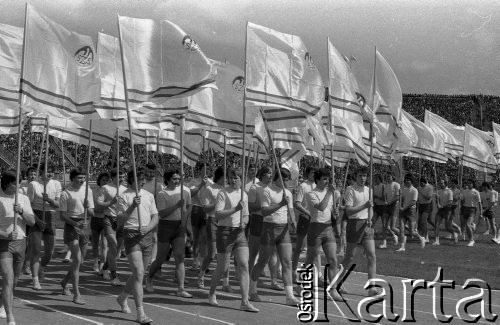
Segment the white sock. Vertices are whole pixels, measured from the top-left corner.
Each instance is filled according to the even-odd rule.
[[[222,279],[223,286],[229,286],[229,279],[226,277]]]
[[[140,316],[144,315],[145,314],[143,306],[139,306],[141,307],[137,307],[137,315]]]
[[[253,294],[257,292],[257,281],[250,280],[249,288],[249,292]]]
[[[39,282],[39,277],[38,276],[34,276],[33,278],[33,282],[36,282],[34,283]]]
[[[292,284],[291,286],[287,285],[286,287],[285,285],[285,293],[287,298],[291,298],[294,297],[293,288]]]

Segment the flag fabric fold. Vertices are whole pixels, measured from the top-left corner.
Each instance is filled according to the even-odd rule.
[[[493,173],[497,172],[497,162],[494,156],[494,140],[493,136],[483,131],[477,129],[467,124],[466,123],[465,130],[463,160],[463,165],[482,172]]]
[[[493,131],[494,143],[495,144],[494,149],[494,154],[497,161],[500,161],[500,125],[494,122],[492,122],[493,127]]]
[[[442,117],[427,110],[425,112],[425,124],[437,133],[443,138],[445,146],[445,152],[452,158],[461,157],[463,154],[464,142],[464,136],[465,128],[462,126],[458,126],[451,123]]]
[[[4,108],[17,110],[19,103],[19,87],[22,56],[23,36],[23,28],[13,26],[4,24],[0,24],[0,103],[3,109]]]

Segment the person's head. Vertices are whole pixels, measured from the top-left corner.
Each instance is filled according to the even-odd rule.
[[[234,187],[232,188],[237,189],[241,188],[241,182],[242,176],[240,171],[235,169],[229,169],[227,172],[227,179],[229,186]]]
[[[422,187],[426,185],[427,183],[427,179],[425,177],[421,177],[420,180],[420,186]]]
[[[15,194],[16,190],[16,180],[17,178],[16,171],[11,169],[6,171],[1,174],[0,186],[3,192],[8,195],[12,195]]]
[[[466,184],[464,184],[467,189],[471,189],[475,188],[475,180],[471,179],[469,179],[464,183]]]
[[[103,172],[98,175],[97,180],[96,182],[98,186],[102,186],[108,184],[110,180],[109,173]]]
[[[180,173],[177,169],[171,169],[173,170],[168,170],[168,171],[164,173],[164,184],[170,187],[170,188],[174,188],[178,186],[180,183],[181,178]]]
[[[311,181],[315,181],[315,177],[316,169],[314,166],[309,166],[305,169],[305,173],[304,175],[307,180],[313,182]]]
[[[148,163],[147,165],[146,163],[146,179],[149,181],[153,180],[156,175],[156,165],[152,163]]]
[[[26,172],[28,182],[29,182],[33,181],[37,179],[37,171],[35,167],[29,167]]]
[[[409,187],[408,188],[412,186],[414,181],[414,180],[411,174],[406,174],[408,175],[405,175],[404,179],[404,183],[405,187]]]
[[[213,180],[215,184],[216,183],[220,185],[223,185],[224,183],[224,171],[223,167],[219,167],[215,170],[214,175],[214,176]]]
[[[394,174],[392,173],[388,173],[386,177],[387,183],[389,184],[393,182],[395,178]]]
[[[368,174],[368,168],[364,166],[359,166],[361,167],[358,167],[355,173],[356,177],[356,180],[355,180],[358,186],[365,185],[367,180]]]
[[[45,165],[43,162],[40,166],[40,172],[42,176],[42,178],[47,179],[51,179],[54,175],[54,169],[52,165],[48,164],[47,163],[46,169],[47,167],[47,172],[45,175]]]
[[[320,168],[315,171],[314,176],[314,181],[316,184],[318,188],[322,189],[328,186],[329,185],[330,177],[330,172],[328,169],[324,168]]]
[[[447,187],[447,181],[444,179],[439,179],[438,182],[438,187],[441,189],[443,189]]]
[[[137,186],[134,187],[137,189],[141,189],[144,185],[146,181],[146,171],[144,167],[138,167],[136,171],[137,181]],[[127,183],[132,187],[135,185],[134,180],[134,172],[132,167],[128,172],[127,175]]]
[[[379,174],[375,174],[373,177],[374,181],[374,184],[377,185],[381,183],[382,183],[382,176]]]
[[[260,180],[262,182],[266,184],[270,182],[272,178],[272,168],[268,166],[262,166],[258,173],[258,177]]]
[[[251,181],[256,175],[256,167],[254,163],[250,163],[248,167],[248,171],[247,175],[248,177],[248,181]]]
[[[286,168],[281,168],[279,169],[279,173],[278,175],[278,170],[275,174],[273,180],[280,188],[281,186],[281,182],[279,181],[280,177],[280,176],[281,173],[282,180],[285,185],[287,181],[291,179],[291,175],[290,171]]]
[[[110,179],[114,181],[112,182],[116,182],[117,178],[118,177],[123,178],[127,175],[126,174],[123,170],[120,169],[119,172],[117,168],[114,168],[109,171],[109,173]]]
[[[70,178],[70,180],[73,184],[75,186],[81,185],[85,183],[86,177],[86,170],[81,167],[78,167],[71,169],[69,176]]]
[[[492,188],[491,184],[488,182],[484,181],[483,183],[482,181],[481,187],[482,191],[484,191],[491,190]]]

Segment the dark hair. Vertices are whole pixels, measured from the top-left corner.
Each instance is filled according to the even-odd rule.
[[[71,181],[73,181],[75,177],[79,176],[80,175],[86,175],[86,170],[84,168],[80,167],[76,167],[76,168],[71,169],[69,176]]]
[[[131,185],[134,183],[134,173],[133,168],[130,168],[130,169],[127,174],[127,182],[130,186]],[[137,179],[138,180],[145,177],[146,172],[144,168],[142,167],[138,167],[136,171]]]
[[[359,166],[356,170],[354,174],[355,175],[357,176],[359,174],[363,174],[367,175],[369,174],[369,170],[368,167],[364,166]]]
[[[272,172],[272,168],[268,166],[265,166],[261,167],[256,176],[260,179],[263,175],[268,173],[271,172]]]
[[[472,184],[472,188],[476,188],[476,183],[474,179],[469,179],[468,178],[467,183],[471,183]]]
[[[176,169],[172,169],[167,171],[164,173],[164,183],[166,184],[170,181],[174,174],[176,174],[180,175],[180,172]]]
[[[447,183],[446,179],[442,178],[440,179],[439,180],[439,181],[443,181],[444,185],[447,186],[448,185],[448,181]]]
[[[216,184],[220,179],[224,177],[224,171],[223,167],[219,167],[215,170],[214,175],[214,179],[213,179]]]
[[[308,178],[310,173],[312,172],[316,173],[317,169],[313,166],[310,166],[306,167],[304,175],[305,178]],[[316,181],[316,178],[315,179]]]
[[[227,179],[229,180],[230,178],[239,177],[241,179],[242,179],[242,175],[240,170],[238,169],[229,168],[231,169],[227,170]]]
[[[285,178],[289,179],[291,178],[291,174],[289,170],[287,168],[283,168],[283,167],[279,169],[279,173],[280,173],[282,178]],[[273,181],[275,181],[279,179],[279,176],[278,171],[276,171],[274,176]]]
[[[15,170],[11,169],[9,169],[1,174],[1,182],[0,180],[2,190],[5,191],[10,184],[16,182],[17,174]]]
[[[29,167],[26,171],[26,175],[28,176],[31,172],[35,172],[35,174],[37,169],[34,167]]]
[[[425,177],[421,177],[420,180],[421,184],[423,181],[423,183],[427,183],[427,179]]]
[[[373,176],[374,180],[379,180],[381,183],[383,179],[381,174],[376,174]]]
[[[101,183],[102,179],[106,177],[110,178],[109,177],[109,173],[105,172],[103,172],[99,174],[97,178],[96,182],[98,186],[102,186]]]
[[[412,175],[411,174],[407,174],[406,176],[405,174],[404,181],[409,180],[413,185],[414,180]]]
[[[145,165],[146,169],[154,170],[158,169],[157,168],[156,164],[152,163],[148,163]]]
[[[330,175],[330,171],[328,169],[324,168],[320,168],[320,169],[315,170],[314,175],[314,180],[316,184],[321,178],[326,176],[329,177]]]
[[[248,165],[248,169],[254,168],[255,170],[256,166],[254,163],[249,163]]]
[[[484,181],[481,185],[483,187],[488,188],[486,189],[491,189],[492,187],[492,185],[488,182]]]

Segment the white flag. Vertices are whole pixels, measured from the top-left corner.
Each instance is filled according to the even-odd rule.
[[[19,109],[2,108],[0,111],[0,134],[14,134],[18,133],[19,129]],[[26,114],[23,118],[23,124],[26,118]]]
[[[27,5],[26,28],[23,76],[21,76],[22,107],[35,110],[40,113],[57,117],[78,119],[98,117],[93,106],[94,101],[99,98],[99,82],[95,57],[96,51],[91,37],[73,32],[36,11],[32,6]]]
[[[21,28],[4,24],[0,24],[0,105],[4,108],[8,108],[18,110],[19,96],[19,83],[22,57],[23,35],[23,28]]]
[[[466,123],[465,130],[464,150],[463,159],[463,165],[483,172],[491,173],[495,173],[497,169],[497,162],[494,156],[494,140],[493,136],[483,131],[477,129],[467,124]]]
[[[446,153],[452,158],[460,157],[463,155],[463,151],[464,143],[463,144],[465,128],[462,126],[458,126],[451,123],[442,117],[427,110],[425,110],[425,124],[440,135],[444,139],[445,149]]]
[[[493,126],[493,134],[495,146],[494,153],[496,159],[499,160],[500,158],[500,125],[495,123],[496,122],[492,122]]]

